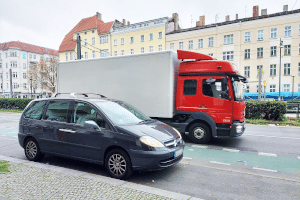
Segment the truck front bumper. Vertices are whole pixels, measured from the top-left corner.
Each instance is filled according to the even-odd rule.
[[[233,122],[231,126],[230,133],[230,137],[236,137],[240,136],[244,133],[245,129],[245,127],[246,119],[244,122],[234,121]]]

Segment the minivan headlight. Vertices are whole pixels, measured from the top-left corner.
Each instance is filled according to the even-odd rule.
[[[180,139],[182,139],[181,133],[175,128],[173,128],[178,135],[179,135]]]
[[[164,147],[164,145],[159,141],[152,137],[148,136],[142,136],[139,140],[143,143],[149,146],[154,147]]]

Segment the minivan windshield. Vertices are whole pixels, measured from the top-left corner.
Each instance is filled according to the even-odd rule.
[[[117,102],[112,102],[108,101],[106,102],[96,102],[96,104],[108,117],[114,124],[118,125],[137,124],[144,121],[147,121],[151,120],[151,119],[140,111],[129,104],[124,102],[119,101]]]

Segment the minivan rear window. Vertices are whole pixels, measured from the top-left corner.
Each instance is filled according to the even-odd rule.
[[[42,116],[44,107],[46,105],[46,101],[36,101],[32,103],[24,114],[25,118],[36,119],[40,120]]]

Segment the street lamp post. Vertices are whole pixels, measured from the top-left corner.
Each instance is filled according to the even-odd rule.
[[[278,100],[281,101],[280,90],[281,92],[281,49],[283,46],[282,47],[283,42],[280,37],[280,47],[279,45],[280,49],[280,56],[279,71],[279,95]]]
[[[31,87],[31,100],[32,98],[32,80],[34,79],[30,78],[31,84],[30,89]]]
[[[293,98],[294,88],[294,81],[295,75],[292,75],[293,80],[292,85],[292,110],[293,108],[293,100],[294,96]]]

